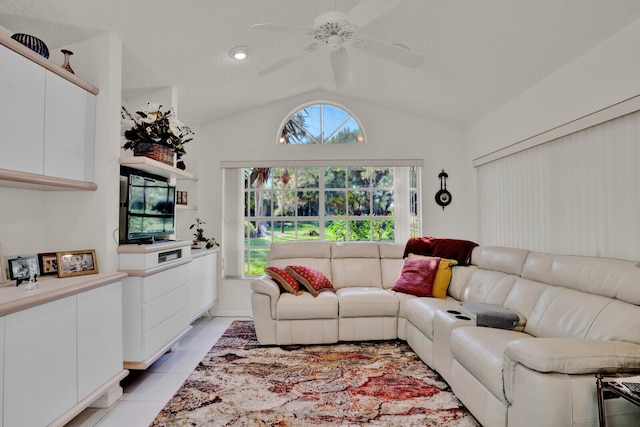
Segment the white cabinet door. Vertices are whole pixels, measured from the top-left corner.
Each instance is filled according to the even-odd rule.
[[[78,400],[81,400],[101,386],[122,370],[123,353],[122,348],[122,285],[120,281],[112,284],[81,293],[77,295],[78,349]]]
[[[217,297],[217,288],[216,284],[217,276],[216,270],[217,264],[217,252],[214,252],[200,257],[195,257],[190,265],[189,285],[190,301],[189,312],[191,321],[197,320],[194,317],[215,301]]]
[[[47,71],[46,76],[46,91],[45,114],[44,175],[84,181],[93,181],[95,126],[96,97],[89,92],[51,72]]]
[[[45,69],[7,48],[0,46],[0,127],[2,135],[0,139],[0,168],[42,174],[43,169],[44,113]]]
[[[46,426],[77,403],[76,308],[76,295],[65,298],[7,315],[5,321],[4,400],[4,426]]]

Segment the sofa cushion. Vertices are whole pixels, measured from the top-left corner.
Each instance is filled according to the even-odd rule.
[[[459,310],[460,306],[459,301],[452,299],[440,299],[434,298],[422,297],[420,298],[414,298],[404,301],[404,312],[406,319],[410,322],[423,334],[430,340],[433,341],[434,331],[434,320],[436,312],[450,310]]]
[[[339,301],[339,318],[354,317],[397,316],[399,308],[399,301],[395,294],[388,290],[364,287],[358,288],[345,288],[335,291]]]
[[[271,265],[273,261],[280,259],[302,258],[311,259],[322,259],[320,258],[329,259],[331,255],[331,243],[327,241],[314,241],[303,240],[299,241],[273,242],[270,246],[268,256],[269,264]]]
[[[586,293],[565,288],[547,285],[538,300],[527,321],[525,332],[533,336],[548,338],[586,338],[594,323],[611,299],[597,295]]]
[[[399,307],[398,316],[406,319],[405,305],[407,301],[412,299],[419,298],[417,296],[400,292],[390,291],[395,294],[399,301]]]
[[[331,281],[321,272],[311,267],[299,265],[292,265],[287,267],[286,266],[286,271],[294,277],[299,282],[304,286],[304,288],[314,296],[318,296],[320,293],[329,291],[330,292],[334,291]]]
[[[514,275],[519,275],[521,274],[529,252],[528,250],[514,248],[510,248],[489,246],[479,246],[473,249],[472,259],[472,263],[482,269],[497,271]]]
[[[331,263],[332,277],[332,283],[336,289],[351,287],[369,287],[382,288],[380,262],[380,258],[340,258],[338,259],[332,259]]]
[[[299,288],[299,282],[290,274],[283,268],[272,266],[265,268],[265,273],[275,281],[284,291],[297,295],[301,292]]]
[[[401,272],[403,263],[403,258],[404,244],[400,243],[384,242],[379,242],[381,274],[382,278],[382,287],[385,289],[391,289],[395,284]]]
[[[268,266],[276,266],[284,268],[290,265],[303,265],[308,266],[320,271],[330,280],[332,280],[331,273],[331,243],[326,241],[287,241],[283,242],[273,242],[270,247],[268,255]]]
[[[324,292],[315,297],[308,293],[304,292],[298,296],[288,293],[282,293],[277,303],[276,312],[276,320],[296,320],[319,319],[338,319],[338,299],[335,293],[331,292]]]
[[[392,290],[407,293],[418,296],[432,296],[433,285],[438,269],[440,258],[433,257],[431,258],[405,258],[401,274]]]
[[[331,245],[331,278],[333,284],[336,289],[347,287],[358,287],[369,286],[378,288],[382,288],[379,245],[377,242],[363,241],[354,241],[350,242],[333,242]]]
[[[450,345],[452,357],[487,388],[492,394],[502,402],[506,404],[507,400],[504,392],[503,381],[504,350],[507,344],[512,341],[529,336],[525,333],[508,330],[470,326],[461,326],[456,328],[451,332]]]

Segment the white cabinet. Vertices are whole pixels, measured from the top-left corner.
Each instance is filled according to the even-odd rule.
[[[122,245],[118,247],[120,271],[128,274],[123,286],[123,351],[125,368],[134,369],[146,369],[168,350],[190,330],[189,313],[189,265],[192,261],[190,253],[190,240],[144,245]]]
[[[44,426],[52,422],[68,408],[73,407],[77,402],[76,307],[76,296],[71,296],[14,313],[6,316],[5,323],[4,405],[4,426]]]
[[[190,304],[189,309],[190,319],[191,323],[201,316],[215,304],[217,300],[217,260],[218,248],[211,250],[203,250],[193,254],[193,260],[189,267],[189,284]]]
[[[78,182],[79,189],[86,189],[80,184],[94,181],[94,155],[96,100],[97,89],[6,36],[0,32],[0,128],[3,136],[0,140],[0,179],[16,183],[15,186],[34,185],[68,188],[74,189],[74,182]],[[53,179],[51,183],[42,179],[38,180],[38,176]],[[25,175],[16,175],[10,172],[17,172]]]
[[[128,374],[122,365],[122,273],[110,273],[93,276],[81,276],[65,279],[43,277],[40,288],[27,294],[23,289],[14,287],[0,288],[0,311],[7,314],[0,318],[0,406],[3,426],[27,426],[64,425],[82,410],[100,399],[111,403],[123,392],[118,383]],[[37,305],[30,304],[30,299],[35,299]]]
[[[45,70],[12,50],[0,46],[0,129],[2,129],[2,139],[0,161],[0,168],[41,174],[43,170],[44,159],[43,155]]]
[[[94,95],[53,73],[47,71],[46,78],[44,145],[44,175],[52,176],[82,181],[93,181],[94,142],[96,99]]]
[[[77,299],[78,386],[78,400],[82,400],[95,390],[112,378],[115,374],[122,370],[122,283],[118,282],[113,284],[78,294]]]

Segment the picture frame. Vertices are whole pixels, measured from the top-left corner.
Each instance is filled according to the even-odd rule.
[[[58,269],[58,277],[61,278],[81,275],[94,274],[98,274],[98,265],[95,250],[92,249],[88,250],[81,250],[57,252],[56,254]]]
[[[9,282],[8,275],[5,262],[3,248],[2,250],[2,245],[0,242],[0,284],[4,284]]]
[[[51,252],[49,253],[39,253],[38,258],[41,275],[51,275],[56,274],[57,276],[58,270],[57,252]]]
[[[38,259],[36,256],[27,256],[25,257],[18,257],[8,260],[10,280],[16,280],[18,284],[24,280],[29,280],[32,272],[35,275],[40,275]]]

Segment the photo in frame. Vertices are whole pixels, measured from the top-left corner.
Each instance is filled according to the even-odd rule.
[[[7,270],[5,266],[5,262],[4,255],[2,247],[2,244],[0,243],[0,273],[0,284],[3,284],[9,282]]]
[[[42,253],[38,254],[38,258],[40,271],[42,275],[58,274],[58,266],[57,255],[54,251],[50,253]]]
[[[38,275],[40,274],[38,259],[36,256],[30,256],[26,257],[19,257],[8,260],[10,280],[17,280],[19,285],[21,281],[30,279],[31,274]]]
[[[98,267],[95,250],[78,250],[76,251],[71,251],[57,252],[58,277],[62,278],[66,277],[98,273]]]

